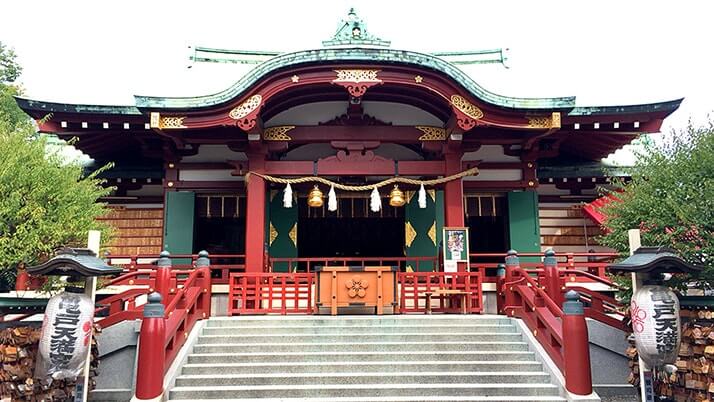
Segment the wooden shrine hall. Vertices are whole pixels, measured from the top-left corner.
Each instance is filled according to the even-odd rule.
[[[503,51],[426,54],[392,49],[389,42],[372,35],[353,11],[334,35],[318,49],[291,53],[251,52],[195,48],[194,62],[253,62],[257,65],[233,85],[217,94],[180,98],[137,96],[135,106],[109,106],[53,103],[17,97],[19,107],[39,121],[41,132],[56,134],[62,139],[79,138],[75,146],[94,160],[94,167],[113,161],[116,167],[104,174],[116,191],[104,200],[114,211],[106,217],[118,229],[110,250],[112,256],[156,256],[163,249],[175,255],[195,254],[202,249],[247,272],[304,272],[328,258],[362,264],[369,260],[392,259],[401,270],[427,271],[444,270],[438,262],[444,227],[469,228],[467,253],[503,255],[507,249],[538,253],[549,247],[568,253],[609,252],[595,243],[600,228],[583,218],[578,203],[592,201],[607,175],[600,160],[644,133],[658,132],[664,118],[678,108],[681,100],[653,104],[598,107],[576,106],[576,98],[515,98],[490,92],[459,69],[458,64],[503,62]],[[466,61],[447,61],[453,56],[468,56]],[[284,199],[288,182],[291,200]],[[334,185],[334,197],[327,196]]]
[[[109,247],[108,264],[124,267],[122,276],[109,280],[95,312],[112,348],[104,356],[113,369],[97,380],[96,400],[175,401],[280,399],[291,400],[440,400],[599,401],[595,388],[620,390],[630,371],[618,343],[627,327],[605,267],[618,255],[596,243],[601,227],[583,214],[583,204],[592,202],[613,172],[601,160],[643,134],[658,132],[665,118],[679,107],[681,100],[639,105],[579,106],[574,97],[519,98],[491,93],[464,72],[463,64],[505,63],[504,50],[425,53],[392,49],[390,42],[373,35],[352,9],[333,36],[316,49],[286,53],[193,47],[193,63],[255,64],[251,70],[219,93],[189,97],[136,96],[134,105],[113,106],[53,103],[17,97],[18,106],[38,121],[40,130],[66,140],[77,137],[74,146],[94,160],[88,171],[114,162],[102,175],[115,190],[103,200],[111,211],[101,218],[117,229]],[[373,316],[307,317],[313,314],[352,314],[350,308],[372,309]],[[38,284],[25,273],[18,276],[16,291],[25,292]],[[305,315],[294,317],[215,317],[266,314]]]

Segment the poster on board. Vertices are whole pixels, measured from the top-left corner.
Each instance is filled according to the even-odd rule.
[[[444,257],[445,265],[448,261],[469,263],[469,235],[467,227],[443,227],[443,243]]]

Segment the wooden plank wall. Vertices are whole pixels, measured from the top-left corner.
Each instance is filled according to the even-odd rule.
[[[560,203],[548,202],[540,202],[539,207],[539,219],[541,238],[541,245],[542,251],[552,247],[556,252],[587,252],[591,250],[598,252],[612,252],[612,249],[601,246],[597,243],[597,237],[602,233],[600,227],[584,216],[581,207],[581,203],[565,202]]]
[[[161,251],[163,235],[163,208],[136,208],[112,207],[113,211],[99,219],[112,225],[115,229],[114,238],[108,249],[111,255],[124,255],[147,254],[158,255]]]

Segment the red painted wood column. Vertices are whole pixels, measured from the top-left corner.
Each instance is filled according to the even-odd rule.
[[[565,301],[563,305],[562,332],[564,364],[564,373],[566,389],[570,392],[577,395],[590,395],[593,391],[589,347],[588,329],[584,314],[584,308],[581,302],[579,293],[571,290],[565,294]]]
[[[462,227],[465,225],[464,216],[464,210],[463,187],[462,179],[458,179],[446,183],[444,189],[444,209],[445,221],[444,226],[449,227]],[[462,152],[445,153],[445,176],[449,176],[460,172],[462,167],[461,164]],[[466,271],[467,263],[458,263],[458,271]]]
[[[164,391],[163,384],[165,369],[164,365],[166,344],[165,312],[161,295],[155,292],[148,295],[148,301],[144,308],[139,338],[135,394],[131,401],[136,402],[142,401],[149,402],[161,402]]]
[[[246,272],[263,272],[265,253],[265,230],[266,188],[266,184],[264,179],[256,175],[249,175],[246,177],[247,195],[246,232],[245,260]],[[250,157],[250,165],[251,171],[263,173],[265,162],[262,154],[258,157]]]
[[[449,182],[445,184],[444,194],[445,216],[445,226],[454,227],[464,227],[464,221],[463,186],[462,180],[458,179]],[[445,163],[446,167],[445,176],[456,174],[461,171],[461,160],[462,154],[460,153],[449,153],[445,155]]]

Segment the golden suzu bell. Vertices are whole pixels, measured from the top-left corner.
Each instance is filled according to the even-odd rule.
[[[390,200],[389,202],[390,206],[396,207],[400,207],[404,205],[405,203],[404,195],[402,191],[398,189],[399,188],[396,184],[390,193]]]
[[[323,206],[323,194],[319,189],[317,185],[315,185],[313,189],[310,192],[308,198],[308,204],[310,207],[314,207],[318,208]]]

